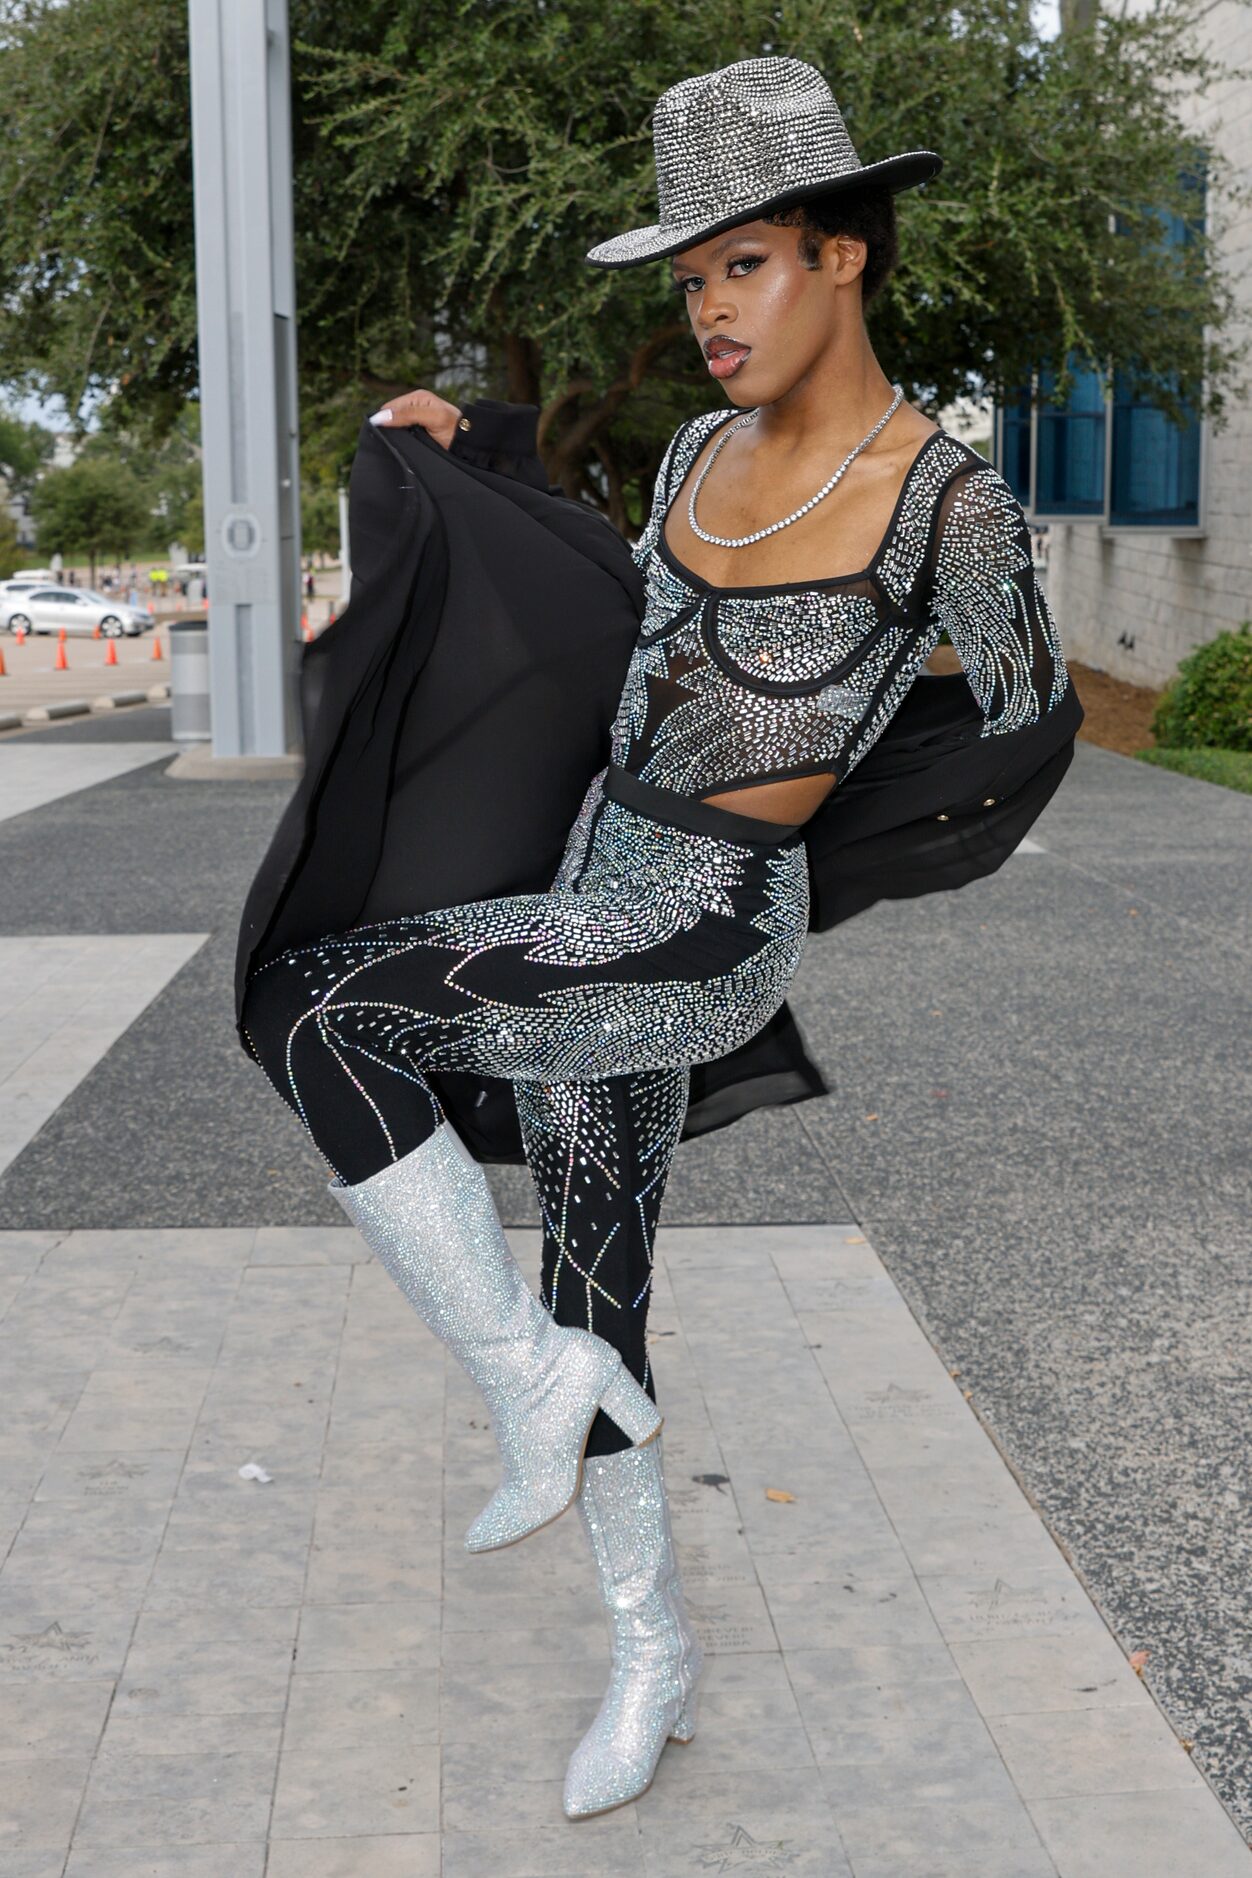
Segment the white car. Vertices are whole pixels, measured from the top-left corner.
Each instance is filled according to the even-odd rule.
[[[86,589],[46,585],[15,593],[0,593],[0,626],[12,633],[22,630],[33,633],[59,634],[63,627],[68,634],[93,634],[98,625],[103,637],[136,636],[152,625],[152,618],[146,611]]]

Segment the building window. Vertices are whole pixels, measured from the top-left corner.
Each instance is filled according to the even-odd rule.
[[[1112,526],[1199,526],[1200,424],[1191,411],[1183,429],[1170,421],[1162,411],[1142,401],[1125,381],[1128,375],[1116,370],[1113,381],[1112,416],[1111,484],[1108,519]]]
[[[1104,512],[1105,403],[1101,373],[1071,356],[1068,362],[1073,375],[1067,400],[1059,406],[1047,401],[1056,381],[1056,373],[1046,365],[1038,373],[1039,402],[1036,421],[1037,427],[1034,506],[1040,516],[1075,517],[1101,517]]]
[[[1184,425],[1178,426],[1149,398],[1150,381],[1119,364],[1106,373],[1071,353],[1067,361],[1072,377],[1068,397],[1060,406],[1048,401],[1057,376],[1045,359],[1030,384],[997,411],[993,435],[997,465],[1032,519],[1091,519],[1116,528],[1149,527],[1188,531],[1200,527],[1201,422],[1191,403],[1184,404]],[[1195,206],[1185,215],[1161,214],[1162,249],[1186,246],[1203,226],[1206,194],[1204,152],[1198,151],[1184,181]]]
[[[999,447],[993,446],[993,454],[997,454],[1001,471],[1018,500],[1024,508],[1031,505],[1031,385],[1019,388],[1016,399],[1006,405],[999,414]]]

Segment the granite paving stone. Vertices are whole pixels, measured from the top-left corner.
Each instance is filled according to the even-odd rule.
[[[231,1840],[212,1843],[173,1845],[148,1843],[109,1847],[73,1848],[63,1878],[221,1878],[228,1872],[231,1878],[264,1878],[266,1851],[264,1842]]]
[[[1160,1792],[1146,1791],[1032,1801],[1029,1809],[1043,1842],[1064,1878],[1103,1878],[1127,1858],[1127,1848],[1134,1846],[1134,1878],[1176,1878],[1194,1872],[1206,1878],[1244,1878],[1248,1868],[1248,1845],[1226,1813],[1214,1808],[1205,1789],[1178,1790],[1171,1786]]]
[[[265,1878],[362,1878],[367,1871],[370,1878],[441,1878],[440,1845],[437,1833],[403,1833],[375,1836],[312,1840],[307,1838],[287,1839],[272,1838],[270,1842]]]

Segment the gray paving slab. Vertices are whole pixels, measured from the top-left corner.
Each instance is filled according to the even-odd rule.
[[[137,767],[151,764],[175,753],[173,745],[112,740],[105,744],[94,742],[76,748],[73,767],[67,765],[55,746],[14,741],[3,747],[3,789],[0,793],[0,821],[18,817],[63,797],[94,786]]]
[[[696,1740],[665,1755],[648,1795],[602,1820],[570,1824],[559,1810],[564,1760],[594,1715],[607,1673],[607,1639],[578,1520],[567,1516],[523,1546],[470,1558],[461,1534],[494,1485],[498,1468],[479,1400],[374,1262],[321,1229],[13,1235],[9,1262],[20,1285],[0,1327],[14,1350],[65,1308],[65,1276],[97,1260],[92,1299],[57,1334],[64,1367],[50,1381],[35,1352],[13,1369],[16,1422],[33,1458],[0,1574],[0,1824],[8,1870],[70,1874],[386,1878],[390,1873],[680,1877],[755,1867],[830,1878],[1054,1878],[1169,1870],[1161,1846],[1203,1848],[1205,1878],[1246,1870],[1245,1842],[1020,1487],[862,1232],[854,1227],[665,1228],[659,1246],[654,1344],[675,1529],[693,1617],[709,1656]],[[918,1468],[964,1480],[956,1505],[914,1489]],[[518,1258],[536,1276],[538,1233],[513,1232]],[[204,1342],[184,1349],[188,1297],[206,1322]],[[266,1484],[239,1475],[252,1457],[272,1476]],[[144,1339],[126,1315],[142,1301]]]

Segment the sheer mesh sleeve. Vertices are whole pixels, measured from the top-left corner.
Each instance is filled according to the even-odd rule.
[[[984,718],[982,736],[1013,732],[1035,722],[1058,702],[1066,690],[1067,676],[1058,630],[1034,570],[1029,527],[1019,502],[1000,473],[981,461],[960,469],[941,493],[932,552],[931,595],[932,623],[947,630]]]

